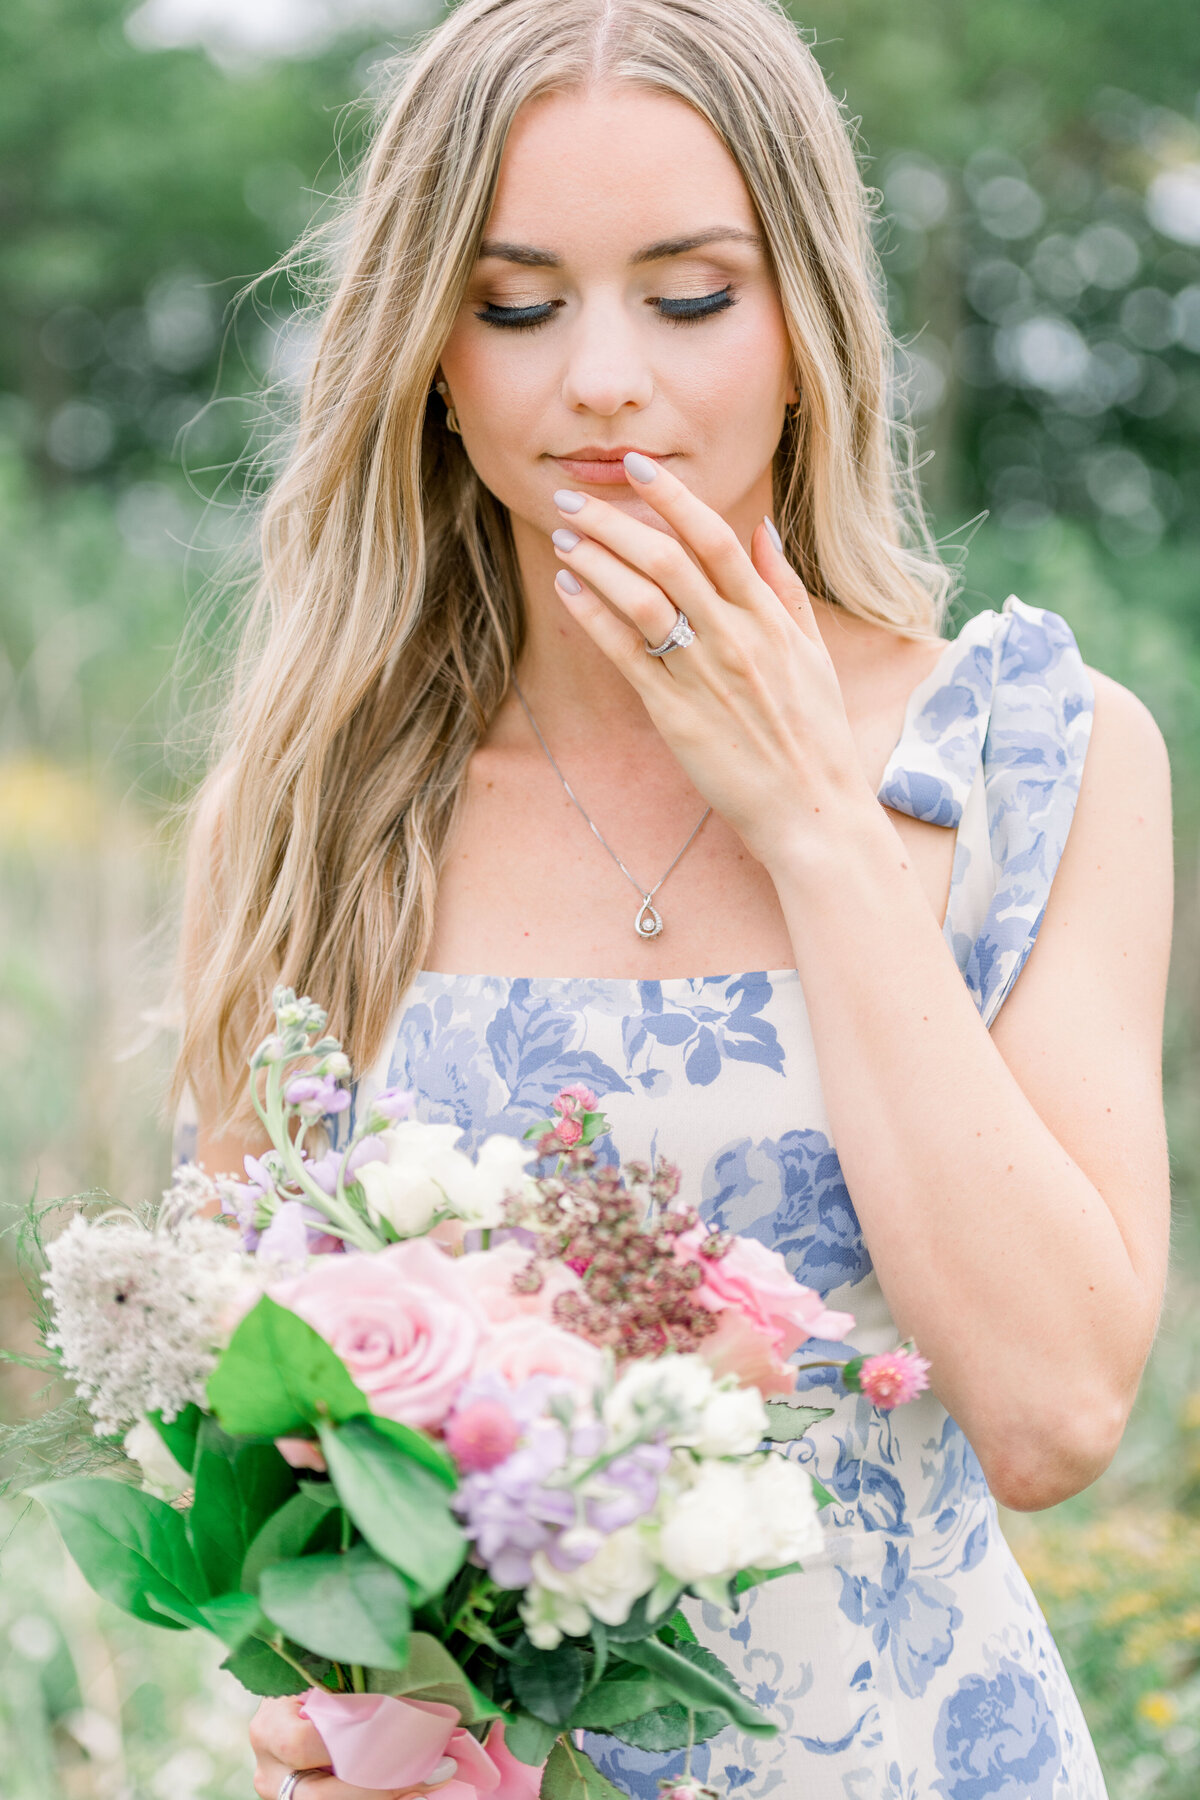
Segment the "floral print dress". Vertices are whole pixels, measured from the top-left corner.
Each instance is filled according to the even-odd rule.
[[[800,1573],[748,1592],[732,1622],[706,1604],[691,1607],[695,1628],[780,1728],[774,1740],[747,1739],[732,1729],[694,1751],[693,1772],[731,1796],[817,1800],[1104,1800],[1104,1784],[1079,1706],[1043,1617],[998,1528],[995,1506],[965,1435],[930,1392],[890,1416],[843,1392],[828,1369],[802,1379],[807,1400],[833,1412],[790,1448],[830,1489],[825,1550]],[[593,1088],[612,1125],[604,1149],[615,1161],[663,1154],[678,1162],[705,1218],[780,1250],[797,1278],[856,1316],[854,1348],[880,1352],[897,1340],[830,1136],[805,1004],[795,969],[664,980],[515,978],[421,972],[405,996],[386,1055],[363,1080],[415,1088],[420,1117],[459,1124],[471,1148],[493,1131],[520,1135],[567,1082]],[[1059,617],[1014,600],[970,620],[914,694],[879,792],[888,807],[958,832],[944,937],[989,1026],[1032,949],[1071,822],[1092,718],[1092,689],[1070,630]],[[590,1736],[586,1747],[618,1789],[656,1800],[659,1778],[680,1768],[681,1756],[641,1753],[610,1737]],[[809,1343],[799,1355],[847,1358],[849,1346]]]

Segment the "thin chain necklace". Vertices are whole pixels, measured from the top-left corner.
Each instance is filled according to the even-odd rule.
[[[641,898],[642,903],[635,917],[634,928],[639,937],[647,940],[657,937],[664,928],[664,920],[652,903],[654,897],[678,864],[698,834],[712,810],[711,805],[707,807],[686,841],[658,882],[647,891],[635,878],[601,833],[578,799],[556,761],[514,676],[513,685],[521,705],[544,752],[569,798],[581,815],[594,835]]]

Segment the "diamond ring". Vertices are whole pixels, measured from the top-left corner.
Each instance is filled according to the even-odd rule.
[[[647,653],[656,657],[663,656],[673,649],[687,647],[695,640],[696,635],[684,613],[677,608],[675,623],[663,643],[656,647],[646,644]]]

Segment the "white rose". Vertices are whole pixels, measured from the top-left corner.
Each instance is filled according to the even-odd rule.
[[[707,1457],[744,1456],[755,1452],[768,1434],[769,1420],[761,1393],[755,1388],[739,1388],[731,1381],[717,1386],[704,1408],[698,1435],[692,1441],[700,1455]]]
[[[387,1146],[387,1158],[360,1164],[354,1179],[363,1189],[371,1217],[385,1219],[403,1237],[414,1237],[427,1232],[437,1214],[450,1206],[450,1191],[460,1179],[459,1165],[472,1169],[469,1159],[453,1148],[462,1130],[451,1124],[435,1124],[405,1120],[377,1134]]]
[[[157,1430],[147,1420],[141,1420],[129,1429],[122,1440],[126,1455],[139,1464],[142,1471],[144,1487],[161,1498],[168,1498],[183,1492],[190,1484],[191,1478],[172,1455]]]
[[[753,1566],[764,1568],[777,1567],[811,1558],[823,1548],[823,1531],[810,1475],[803,1466],[782,1455],[773,1453],[749,1469],[747,1485],[747,1506],[759,1538],[751,1559]]]
[[[713,1460],[699,1465],[690,1486],[663,1507],[663,1520],[658,1541],[659,1561],[683,1585],[730,1577],[756,1561],[753,1552],[754,1537],[747,1465]]]

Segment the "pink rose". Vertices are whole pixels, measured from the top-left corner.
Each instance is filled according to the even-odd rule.
[[[476,1364],[478,1372],[490,1371],[499,1375],[514,1389],[536,1375],[564,1378],[584,1392],[591,1392],[603,1380],[604,1360],[599,1348],[543,1318],[530,1316],[511,1319],[495,1327],[481,1345]]]
[[[493,1248],[468,1255],[460,1262],[461,1277],[490,1324],[498,1324],[513,1318],[532,1316],[552,1317],[554,1301],[559,1294],[579,1289],[579,1278],[563,1264],[551,1264],[544,1267],[542,1287],[535,1293],[523,1293],[513,1290],[513,1279],[525,1270],[533,1258],[533,1252],[516,1241],[509,1240]]]
[[[723,1360],[723,1372],[736,1372],[745,1385],[760,1385],[766,1378],[776,1384],[763,1392],[794,1389],[795,1370],[785,1372],[787,1360],[808,1336],[841,1340],[854,1325],[853,1315],[829,1311],[818,1294],[793,1279],[782,1256],[749,1237],[735,1236],[723,1256],[711,1258],[700,1253],[708,1232],[701,1225],[675,1239],[678,1259],[698,1262],[704,1274],[703,1284],[692,1292],[696,1301],[716,1314],[737,1313],[745,1323],[722,1319],[716,1332],[704,1342],[703,1351],[714,1367]]]
[[[324,1473],[327,1469],[326,1461],[319,1444],[313,1439],[292,1436],[275,1438],[275,1447],[291,1467],[298,1469],[306,1469]]]
[[[482,1334],[475,1298],[461,1279],[462,1263],[424,1239],[414,1238],[370,1255],[322,1258],[300,1275],[271,1285],[270,1296],[305,1319],[335,1349],[377,1413],[417,1427],[436,1428],[447,1414],[462,1383],[473,1370]]]

